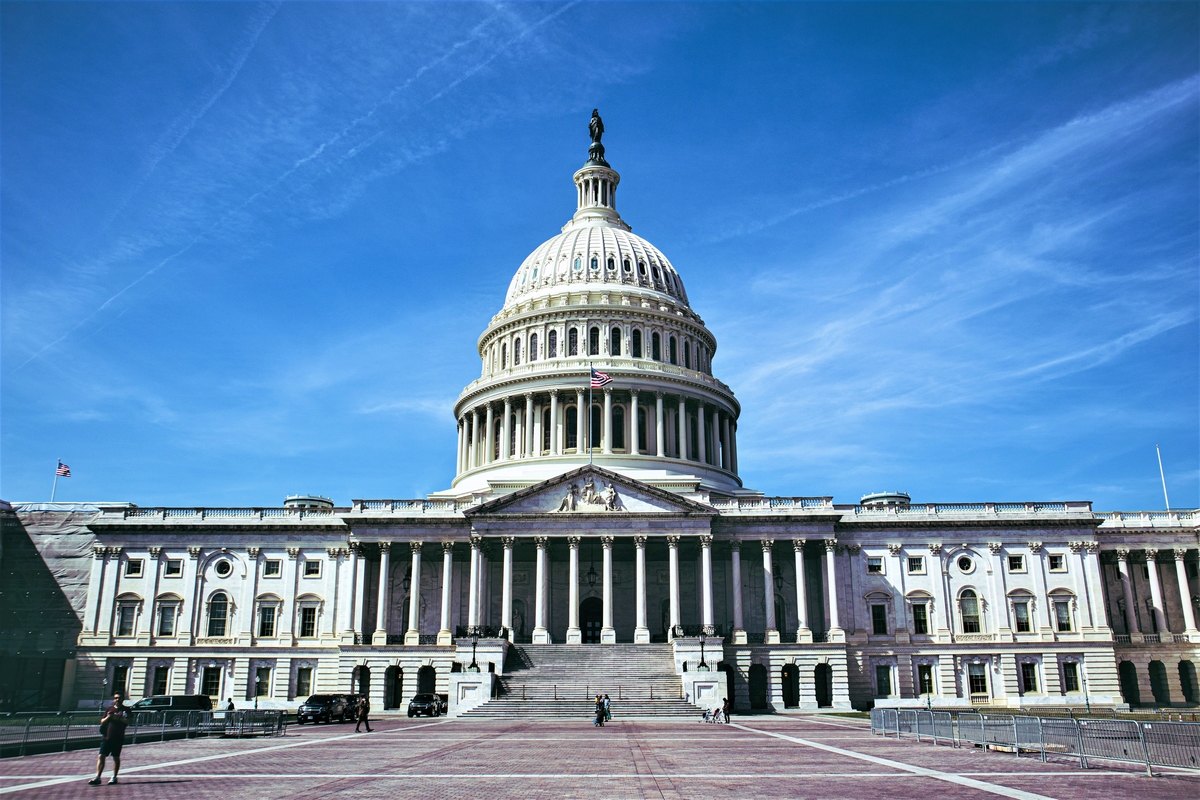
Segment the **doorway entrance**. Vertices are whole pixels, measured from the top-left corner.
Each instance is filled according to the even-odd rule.
[[[832,707],[832,668],[827,664],[818,664],[815,668],[814,673],[815,691],[818,707]]]
[[[579,611],[582,644],[599,644],[601,640],[601,629],[603,608],[601,599],[596,597],[585,598],[581,603]]]

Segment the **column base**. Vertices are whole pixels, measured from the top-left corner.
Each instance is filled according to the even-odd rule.
[[[387,632],[383,630],[377,630],[372,634],[371,645],[387,645]]]
[[[356,635],[354,631],[349,630],[341,632],[339,639],[340,644],[349,645],[355,644]]]
[[[577,628],[568,628],[566,634],[566,644],[582,644],[581,629]]]
[[[553,642],[547,629],[543,628],[535,628],[532,635],[532,644],[549,644]]]
[[[813,637],[811,629],[804,627],[798,629],[797,634],[797,643],[813,643]]]
[[[601,628],[601,644],[616,644],[615,628]]]
[[[453,637],[451,631],[443,629],[438,632],[437,637],[437,646],[448,646],[453,645]]]
[[[831,643],[845,643],[846,639],[845,631],[839,627],[832,627],[828,632],[828,641]]]
[[[420,642],[419,631],[410,630],[405,632],[404,641],[405,646],[412,646],[419,645]]]
[[[780,644],[781,640],[780,635],[778,630],[767,630],[765,634],[765,643],[770,644]]]
[[[650,643],[651,640],[648,628],[644,627],[639,627],[635,629],[634,638],[634,642],[640,644],[645,644]]]
[[[748,639],[746,631],[742,629],[736,629],[732,631],[732,643],[736,645],[744,645],[748,643]]]

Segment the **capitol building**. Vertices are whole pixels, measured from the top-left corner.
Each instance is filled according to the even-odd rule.
[[[587,160],[573,176],[577,208],[565,225],[517,266],[502,305],[478,339],[479,372],[456,400],[457,470],[448,487],[423,499],[356,499],[344,507],[318,496],[295,496],[276,507],[153,508],[124,503],[0,503],[0,710],[95,708],[105,695],[203,694],[267,708],[293,708],[310,693],[367,693],[375,710],[403,710],[416,692],[447,693],[453,715],[589,713],[588,694],[607,692],[628,714],[689,714],[731,698],[737,711],[843,709],[888,706],[1179,705],[1199,703],[1200,517],[1192,511],[1097,511],[1086,501],[933,503],[898,492],[868,494],[848,504],[822,494],[770,498],[741,482],[738,450],[740,403],[712,368],[718,340],[689,301],[681,274],[661,250],[635,233],[618,212],[619,173],[606,161],[601,118],[594,114]]]

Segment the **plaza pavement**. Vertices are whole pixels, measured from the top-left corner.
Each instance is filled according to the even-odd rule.
[[[855,719],[807,716],[737,716],[731,726],[682,721],[622,720],[617,708],[615,720],[600,730],[587,720],[540,722],[380,719],[373,733],[354,734],[348,725],[291,727],[286,738],[236,740],[204,739],[128,746],[120,786],[87,787],[94,765],[93,750],[0,760],[0,794],[21,798],[232,798],[394,797],[495,799],[502,798],[889,798],[1067,798],[1105,796],[1105,800],[1200,797],[1200,773],[1165,770],[1153,779],[1132,765],[1098,764],[1087,771],[1064,759],[1045,763],[1033,757],[880,738]]]

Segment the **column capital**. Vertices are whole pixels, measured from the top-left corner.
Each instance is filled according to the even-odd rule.
[[[288,557],[293,560],[298,559],[302,548],[296,547],[287,547],[286,552]],[[384,547],[383,543],[380,548]]]
[[[478,534],[471,534],[470,539],[470,547],[474,550],[481,550],[483,542],[482,541],[482,537]]]
[[[656,400],[661,400],[665,394],[661,391],[657,391],[657,389],[654,393]]]
[[[549,396],[553,398],[557,398],[560,391],[556,388],[548,389]]]
[[[533,392],[526,392],[525,391],[524,396],[527,402],[531,402],[533,400],[534,394]]]
[[[574,548],[578,548],[582,538],[578,535],[572,535],[567,537],[569,547]]]
[[[452,554],[455,546],[455,543],[452,541],[442,541],[441,544],[444,553]]]
[[[1127,562],[1130,550],[1127,548],[1122,548],[1118,547],[1114,551],[1119,562]]]
[[[707,548],[711,547],[713,539],[712,535],[708,534],[703,534],[698,537],[702,547]]]
[[[504,550],[510,550],[514,548],[515,542],[516,537],[510,536],[502,537],[502,542]]]
[[[768,554],[772,552],[774,541],[770,539],[764,539],[760,541],[763,552]]]
[[[1003,543],[999,542],[989,542],[987,546],[992,555],[996,555],[1000,554],[1003,548]]]
[[[603,548],[611,548],[614,541],[614,537],[610,535],[604,535],[600,537]]]
[[[348,542],[348,547],[351,553],[361,556],[363,553],[363,544],[359,541],[355,539],[350,539]]]
[[[336,560],[340,559],[343,554],[347,551],[339,547],[330,547],[325,549],[329,558]]]
[[[160,556],[163,549],[161,546],[153,546],[147,549],[152,557],[157,558]],[[252,549],[256,552],[250,554],[253,556],[257,556],[257,552],[258,548],[252,548],[248,548],[248,552]]]
[[[1176,561],[1184,561],[1186,557],[1187,552],[1187,548],[1176,548],[1173,550],[1173,554]]]
[[[902,544],[896,543],[888,543],[887,546],[890,556],[899,556],[901,552],[902,548]]]
[[[421,552],[423,543],[422,541],[411,541],[409,543],[410,549],[413,554],[418,554]]]
[[[830,553],[836,553],[837,545],[838,547],[836,540],[832,539],[823,540],[825,550]]]
[[[858,544],[852,544],[845,547],[846,552],[852,556],[856,556],[860,551],[862,547]]]
[[[630,391],[632,397],[636,398],[639,394],[639,390],[635,388],[631,388]]]
[[[507,413],[511,411],[512,400],[511,396],[505,396],[504,399],[504,405]]]
[[[943,547],[942,543],[928,543],[928,549],[931,556],[941,556]]]
[[[1090,554],[1094,554],[1098,553],[1100,548],[1099,543],[1095,542],[1086,542],[1085,547],[1086,551]]]
[[[648,537],[645,535],[638,535],[634,537],[635,546],[638,548],[644,548],[647,542]]]
[[[1028,542],[1027,545],[1032,553],[1039,554],[1041,551],[1043,544],[1042,542]]]
[[[93,549],[93,557],[97,559],[104,559],[107,554],[107,548],[99,545],[94,545],[92,549]],[[189,548],[190,553],[191,548]]]
[[[610,386],[605,386],[603,389],[604,394],[607,395],[611,395],[612,393],[612,387]]]
[[[741,547],[742,541],[734,539],[729,543],[731,552],[736,552],[740,554]]]
[[[540,536],[535,538],[535,542],[538,549],[547,549],[549,540],[547,536]]]
[[[386,553],[390,555],[390,553],[392,546],[392,542],[388,541],[382,541],[378,543],[381,554]]]
[[[1144,551],[1147,562],[1155,561],[1157,557],[1158,552],[1158,548],[1148,548],[1144,550]]]
[[[1083,549],[1084,543],[1080,541],[1069,541],[1068,546],[1069,550],[1074,554],[1080,553]]]
[[[669,547],[677,547],[681,538],[680,535],[668,535],[666,537]]]

